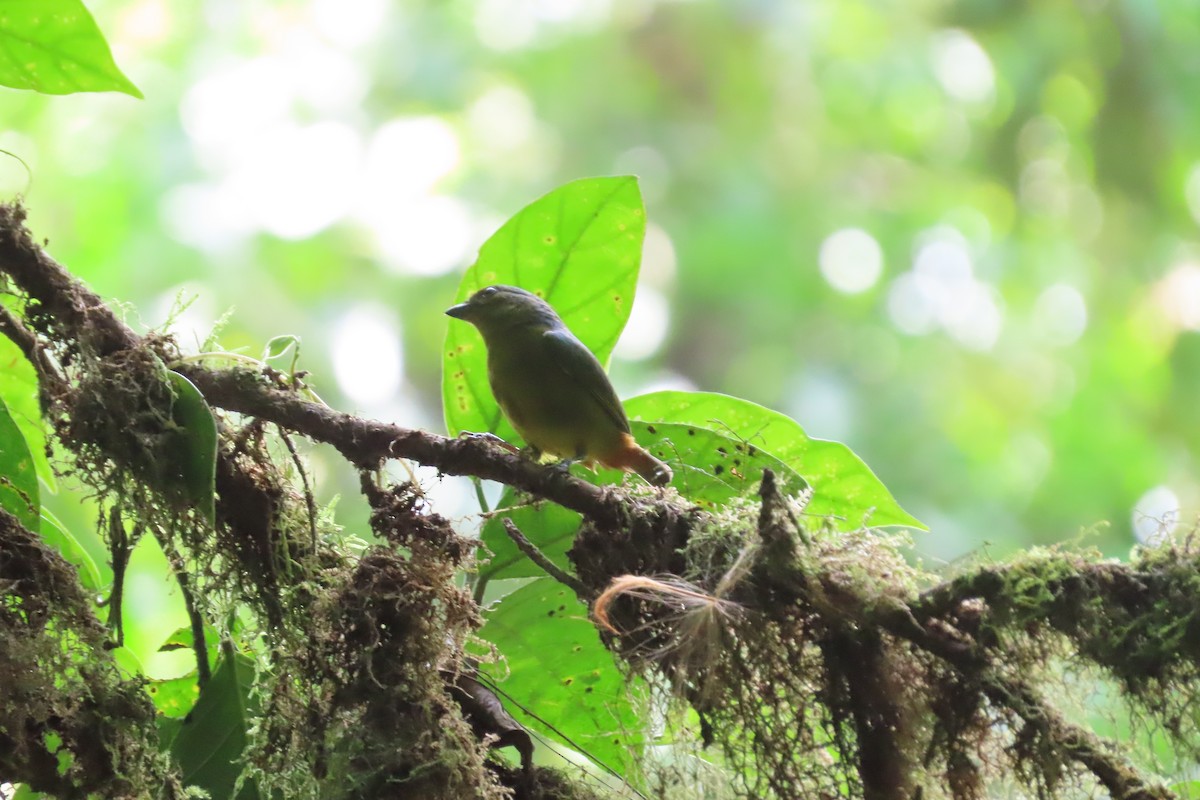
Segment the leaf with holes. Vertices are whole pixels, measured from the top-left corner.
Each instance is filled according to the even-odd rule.
[[[742,399],[716,393],[663,391],[632,398],[624,404],[631,420],[645,420],[655,425],[664,421],[697,426],[723,432],[738,442],[765,452],[778,459],[811,484],[814,494],[806,509],[808,515],[831,518],[835,528],[846,530],[865,525],[870,527],[901,526],[925,530],[925,526],[901,508],[884,485],[865,463],[844,444],[809,437],[798,423],[782,414]],[[690,467],[705,467],[680,459]]]
[[[546,298],[577,337],[605,364],[629,316],[634,296],[645,229],[645,214],[636,178],[628,176],[585,179],[566,184],[528,205],[507,222],[482,247],[477,260],[464,276],[455,299],[462,303],[479,288],[498,283],[518,286]],[[486,350],[478,331],[468,323],[450,320],[443,352],[443,403],[446,426],[452,436],[464,431],[496,433],[510,442],[520,439],[503,417],[487,382]]]
[[[189,625],[179,628],[170,635],[159,648],[159,652],[170,652],[183,649],[195,651],[193,631]],[[216,629],[208,625],[203,625],[203,635],[210,668],[215,670],[220,643],[220,637]]]
[[[197,671],[193,670],[186,675],[171,679],[152,679],[146,682],[146,689],[160,715],[173,719],[183,719],[195,706],[200,694]]]
[[[80,0],[7,0],[0,4],[0,83],[14,88],[32,90],[45,94],[67,94],[79,92],[118,91],[142,99],[142,94],[114,63],[109,46],[88,10]]]

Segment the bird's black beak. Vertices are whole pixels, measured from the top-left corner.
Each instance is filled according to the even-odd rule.
[[[452,306],[444,312],[449,316],[466,321],[469,317],[471,307],[469,301]]]

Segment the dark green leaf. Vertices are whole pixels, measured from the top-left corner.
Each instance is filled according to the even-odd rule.
[[[468,270],[459,287],[455,302],[462,302],[478,289],[496,283],[516,285],[542,296],[552,304],[575,335],[606,362],[628,318],[635,291],[645,227],[645,214],[636,178],[627,176],[586,179],[569,183],[553,191],[518,212],[482,246],[477,262]],[[512,442],[519,438],[501,415],[487,382],[486,353],[478,332],[468,323],[450,319],[443,354],[443,404],[447,429],[453,436],[463,431],[494,432]]]
[[[30,531],[40,530],[40,509],[39,486],[34,462],[25,437],[10,414],[7,405],[0,398],[0,505],[15,516]]]
[[[173,452],[175,476],[179,478],[187,501],[199,510],[211,524],[215,524],[215,507],[214,502],[217,441],[217,427],[210,408],[199,390],[186,378],[172,370],[169,375],[175,394],[175,402],[172,410],[174,422],[178,425],[179,445]]]
[[[642,745],[643,725],[628,700],[624,680],[587,616],[587,610],[566,587],[548,578],[536,580],[501,599],[491,610],[479,636],[495,644],[506,659],[511,675],[497,686],[525,707],[533,709],[545,723],[524,716],[511,704],[508,709],[524,724],[553,740],[559,740],[547,725],[560,731],[596,760],[620,772],[628,772],[634,751]]]
[[[716,393],[663,391],[632,398],[624,404],[632,420],[681,423],[723,432],[743,445],[765,451],[785,463],[812,486],[815,494],[806,509],[807,514],[832,517],[835,527],[848,530],[865,524],[874,527],[893,525],[924,529],[924,525],[903,510],[867,465],[844,444],[808,437],[798,423],[784,415],[745,400]],[[684,467],[668,459],[677,472],[713,469],[711,464],[686,462]]]
[[[253,662],[245,656],[237,655],[231,658],[223,656],[209,681],[201,692],[199,698],[169,745],[170,753],[179,765],[185,784],[202,787],[214,798],[233,798],[233,789],[240,773],[239,759],[245,745],[251,716],[255,712],[250,692],[254,677]],[[240,800],[251,800],[259,796],[255,787],[247,781],[236,796]]]
[[[47,94],[68,94],[78,92],[119,91],[141,99],[142,94],[115,65],[107,43],[89,12],[80,0],[5,0],[0,6],[0,84]]]

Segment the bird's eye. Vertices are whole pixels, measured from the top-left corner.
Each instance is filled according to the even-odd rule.
[[[491,297],[498,293],[498,288],[494,286],[490,286],[483,289],[479,292],[479,297],[482,299],[486,299]]]

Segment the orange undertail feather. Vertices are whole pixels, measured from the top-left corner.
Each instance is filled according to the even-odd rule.
[[[649,483],[658,486],[666,485],[672,480],[673,474],[671,469],[638,444],[630,434],[622,434],[621,444],[615,451],[599,456],[597,460],[606,467],[621,469],[635,472]]]

